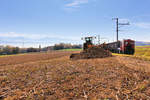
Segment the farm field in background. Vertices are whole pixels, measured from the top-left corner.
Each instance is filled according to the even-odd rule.
[[[150,60],[150,46],[136,46],[135,50],[135,54],[133,55],[121,54],[113,53],[113,55],[120,56],[129,57],[142,58],[140,59]]]
[[[72,51],[54,51],[50,52],[36,53],[19,54],[15,55],[5,55],[1,57],[0,58],[0,66],[5,65],[12,65],[25,63],[37,61],[48,60],[55,58],[58,58],[65,55],[65,56],[69,55],[68,56],[72,53],[75,53]]]
[[[61,49],[63,50],[58,50],[61,51],[82,51],[82,49]]]
[[[135,56],[138,56],[144,58],[150,59],[150,46],[137,46],[135,50],[137,50],[135,52]]]

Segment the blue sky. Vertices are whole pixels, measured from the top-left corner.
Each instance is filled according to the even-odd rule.
[[[44,46],[50,45],[61,42],[77,44],[82,43],[81,37],[88,36],[93,36],[100,35],[104,39],[101,41],[112,41],[116,40],[115,35],[115,21],[112,20],[112,18],[116,17],[120,18],[119,22],[130,22],[130,26],[124,26],[120,28],[119,40],[121,40],[126,38],[130,38],[139,41],[150,41],[150,5],[149,7],[150,1],[148,0],[0,0],[0,44],[6,44],[19,46],[23,46],[23,40],[26,46],[37,46],[40,44]]]

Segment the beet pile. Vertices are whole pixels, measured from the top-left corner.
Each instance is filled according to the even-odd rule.
[[[94,46],[96,47],[92,47],[86,50],[81,52],[81,53],[72,54],[70,57],[70,59],[86,59],[99,58],[111,57],[112,55],[112,53],[110,51],[106,50],[101,47],[98,47]]]

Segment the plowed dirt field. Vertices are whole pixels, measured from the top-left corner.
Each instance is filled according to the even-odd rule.
[[[0,57],[0,99],[9,100],[141,100],[150,100],[150,61],[146,61],[138,59],[131,57],[115,56],[111,57],[96,59],[92,59],[70,60],[69,55],[76,52],[49,52],[51,53],[28,54],[16,56],[4,57]]]

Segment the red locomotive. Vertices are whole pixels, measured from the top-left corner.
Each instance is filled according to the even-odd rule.
[[[126,40],[115,42],[110,43],[106,44],[107,49],[114,53],[118,53],[129,54],[133,55],[135,51],[135,41],[130,39],[126,39]]]

